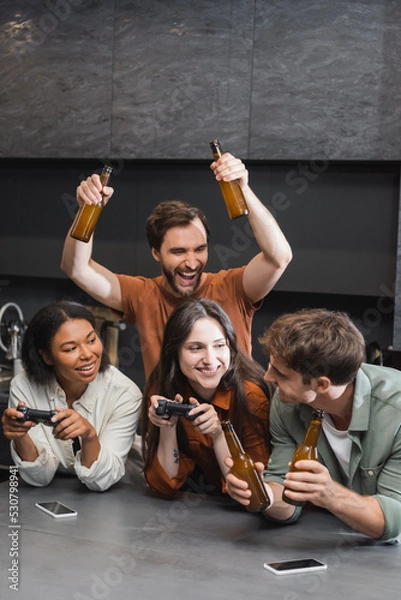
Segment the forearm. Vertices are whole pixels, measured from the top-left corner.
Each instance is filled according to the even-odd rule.
[[[289,519],[293,516],[295,510],[294,506],[289,504],[282,500],[282,494],[284,487],[277,482],[265,482],[269,486],[273,493],[273,502],[268,509],[267,508],[264,512],[265,515],[270,517],[281,521],[285,521]]]
[[[14,448],[16,452],[22,461],[30,462],[34,462],[38,457],[38,452],[36,447],[33,441],[27,433],[26,435],[20,438],[14,439]]]
[[[92,465],[97,459],[99,455],[101,446],[97,434],[90,438],[86,438],[82,439],[81,454],[80,456],[81,464],[85,467],[89,469]]]
[[[381,508],[378,502],[372,496],[362,496],[344,487],[337,483],[333,482],[333,487],[330,491],[330,494],[324,495],[320,501],[316,498],[310,501],[314,504],[329,511],[339,519],[355,530],[374,539],[379,539],[384,534],[384,516]],[[283,521],[290,519],[294,513],[295,507],[286,503],[282,499],[283,486],[277,482],[267,482],[274,494],[274,504],[265,511],[266,516]]]
[[[93,249],[93,238],[87,243],[76,240],[70,236],[70,229],[65,239],[61,262],[61,269],[74,281],[78,283],[85,277],[85,269],[87,269],[90,263]]]
[[[172,479],[176,477],[179,471],[179,451],[176,430],[176,424],[171,427],[164,427],[160,428],[160,436],[157,451],[157,458],[161,466],[169,478]]]
[[[292,259],[292,251],[290,246],[273,215],[270,212],[257,197],[248,185],[244,185],[242,188],[249,210],[248,218],[257,243],[265,259],[273,264],[276,269],[284,269]]]
[[[213,439],[213,446],[216,458],[221,470],[223,476],[225,480],[225,478],[230,469],[226,466],[225,462],[224,462],[227,456],[230,456],[230,454],[226,440],[224,435],[222,431]]]
[[[378,539],[383,536],[385,524],[383,512],[377,500],[371,496],[362,496],[336,483],[334,487],[335,493],[330,495],[330,500],[322,507],[327,509],[334,515],[355,530],[374,539]]]
[[[78,286],[100,302],[119,311],[123,311],[120,284],[117,276],[112,272],[96,262],[91,258],[93,238],[87,243],[75,240],[68,232],[64,245],[61,264],[61,268]]]

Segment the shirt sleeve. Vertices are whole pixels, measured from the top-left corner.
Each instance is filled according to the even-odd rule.
[[[361,475],[364,479],[367,488],[367,481],[372,488],[372,495],[379,503],[383,512],[385,523],[385,528],[381,541],[390,541],[398,538],[401,534],[401,428],[399,427],[396,433],[393,444],[392,453],[382,466],[378,472],[377,481],[372,473],[371,469],[363,470]],[[371,490],[367,489],[368,494]]]
[[[133,276],[121,274],[117,274],[117,276],[120,286],[123,309],[122,313],[119,313],[120,318],[123,318],[134,324],[136,323],[136,305],[137,301],[142,301],[143,295],[143,291],[148,283],[149,279],[141,276]]]
[[[244,450],[250,455],[254,462],[262,462],[266,467],[270,453],[270,444],[268,438],[269,410],[270,401],[259,387],[253,386],[251,390],[247,391],[248,402],[251,412],[258,417],[262,421],[263,425],[258,423],[255,425],[254,421],[245,423],[244,440]]]
[[[142,398],[141,390],[133,383],[132,388],[122,392],[118,400],[114,402],[113,409],[105,425],[98,432],[98,436],[101,447],[97,460],[88,468],[81,464],[81,450],[76,453],[74,468],[77,476],[91,491],[105,491],[122,478],[125,472],[125,463],[133,442],[138,423]]]
[[[158,459],[156,454],[149,468],[145,473],[145,477],[150,487],[165,497],[168,498],[172,497],[184,484],[188,477],[193,471],[195,466],[194,461],[184,454],[180,452],[179,459],[179,469],[176,477],[171,479],[169,478],[158,460]]]
[[[24,481],[29,484],[35,486],[46,486],[51,482],[59,466],[60,462],[53,449],[47,435],[52,435],[50,427],[48,432],[43,428],[48,427],[42,424],[38,424],[31,428],[28,434],[34,443],[38,453],[37,459],[33,462],[23,461],[16,452],[13,440],[10,446],[12,459],[18,468],[19,474]],[[29,406],[32,406],[32,401],[22,389],[18,387],[12,381],[10,389],[9,406],[15,408],[21,400]]]
[[[281,417],[280,410],[280,400],[276,391],[271,404],[270,415],[270,431],[272,450],[267,467],[264,472],[264,479],[266,483],[273,482],[283,483],[286,474],[288,470],[288,464],[291,460],[296,447],[295,441],[288,432]],[[291,517],[284,522],[287,524],[297,521],[302,512],[302,507],[295,507],[295,511]],[[285,521],[272,518],[265,510],[264,515],[266,519],[277,522],[283,522]]]
[[[45,444],[41,444],[36,441],[34,442],[39,454],[37,458],[34,462],[23,461],[19,456],[15,450],[13,440],[11,443],[11,455],[15,465],[17,466],[19,474],[24,481],[30,485],[39,487],[48,485],[52,481],[60,463],[57,458],[52,452],[51,448]],[[42,425],[37,425],[36,428],[42,427]]]

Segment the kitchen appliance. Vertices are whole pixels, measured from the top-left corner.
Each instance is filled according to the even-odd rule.
[[[22,337],[26,327],[23,314],[21,309],[15,302],[10,302],[3,305],[0,310],[0,347],[5,353],[5,359],[13,361],[13,376],[23,370],[20,353],[21,349]]]

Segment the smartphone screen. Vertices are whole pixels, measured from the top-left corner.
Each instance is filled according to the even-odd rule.
[[[77,512],[69,507],[57,501],[52,501],[50,502],[42,502],[36,503],[36,507],[50,515],[56,518],[73,516],[77,516]]]
[[[303,559],[297,559],[293,560],[270,563],[265,563],[264,568],[278,575],[284,574],[306,572],[314,571],[319,570],[323,570],[327,568],[326,564],[320,561],[313,558],[307,558]]]

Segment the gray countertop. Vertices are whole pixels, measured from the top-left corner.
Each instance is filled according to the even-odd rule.
[[[8,480],[0,485],[0,597],[33,600],[46,597],[56,600],[118,599],[153,600],[203,600],[208,597],[215,599],[306,600],[312,596],[318,600],[337,600],[342,597],[357,600],[398,599],[401,582],[400,570],[401,546],[379,544],[352,531],[331,515],[323,511],[307,510],[296,525],[284,526],[268,523],[261,517],[249,514],[229,499],[207,497],[200,494],[185,493],[170,502],[152,496],[140,474],[135,474],[130,483],[120,483],[107,492],[100,494],[87,491],[74,478],[58,478],[45,488],[33,488],[20,483],[17,493],[9,495],[10,488]],[[263,569],[263,562],[314,556],[328,564],[327,571],[311,574],[288,575],[279,577]],[[79,515],[73,519],[57,520],[39,511],[34,503],[42,500],[59,500],[76,509]],[[12,554],[15,549],[18,553],[18,568],[14,572],[18,580],[19,594],[8,589]],[[17,522],[9,521],[16,505],[19,516]]]

